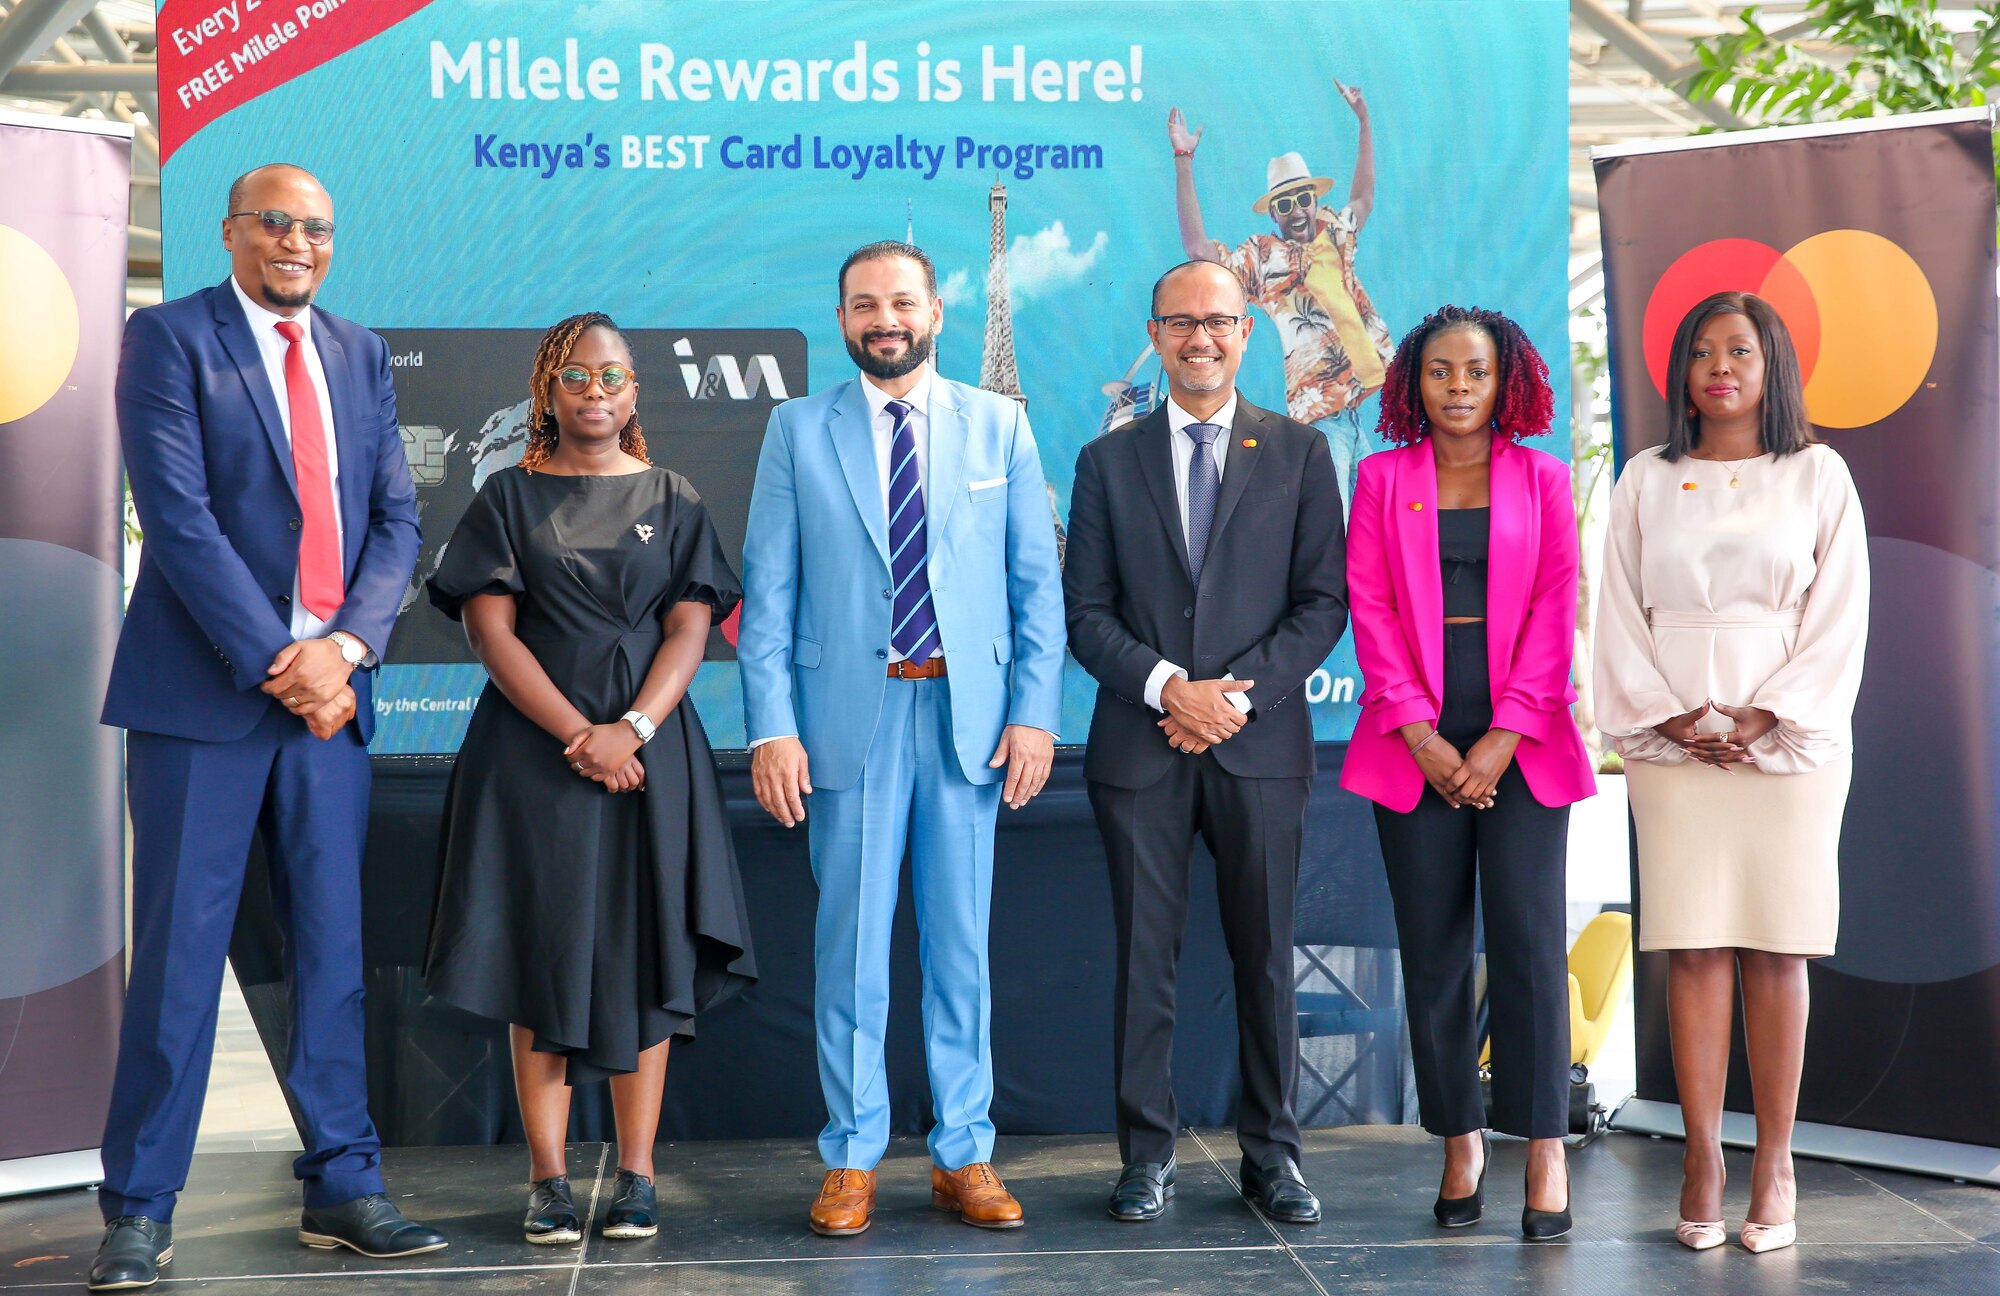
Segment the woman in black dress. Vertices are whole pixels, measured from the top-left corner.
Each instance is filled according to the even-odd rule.
[[[561,321],[544,336],[533,368],[529,445],[519,466],[493,473],[465,513],[428,588],[436,606],[464,622],[470,645],[491,676],[466,733],[447,796],[440,887],[424,971],[435,998],[511,1025],[512,1056],[533,1181],[524,1232],[532,1244],[576,1243],[582,1233],[564,1167],[570,1084],[610,1076],[620,1164],[603,1235],[640,1238],[657,1232],[652,1159],[670,1037],[756,977],[744,905],[711,749],[686,691],[702,658],[712,619],[726,615],[741,595],[709,517],[689,483],[646,458],[630,351],[611,319],[595,312]]]

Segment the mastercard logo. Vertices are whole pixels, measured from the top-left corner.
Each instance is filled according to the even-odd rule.
[[[1790,329],[1799,357],[1809,419],[1823,428],[1852,428],[1876,422],[1901,408],[1922,385],[1935,355],[1939,326],[1936,301],[1929,282],[1913,258],[1892,240],[1866,230],[1840,229],[1814,235],[1782,252],[1751,239],[1722,239],[1704,243],[1683,254],[1664,272],[1648,299],[1642,326],[1642,345],[1651,382],[1663,398],[1673,335],[1682,318],[1698,302],[1719,291],[1751,292],[1769,302]]]

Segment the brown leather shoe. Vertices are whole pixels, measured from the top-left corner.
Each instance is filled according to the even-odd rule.
[[[1024,1221],[1021,1205],[1007,1190],[990,1163],[978,1162],[949,1172],[934,1165],[932,1172],[932,1202],[937,1209],[958,1212],[965,1223],[988,1229],[1007,1229],[1021,1226]]]
[[[826,1172],[820,1191],[811,1208],[810,1221],[813,1231],[824,1236],[849,1236],[861,1233],[869,1227],[875,1203],[875,1175],[873,1171],[853,1169],[835,1169]]]

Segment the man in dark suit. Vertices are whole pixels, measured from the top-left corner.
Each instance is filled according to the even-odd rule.
[[[1110,867],[1118,956],[1114,1026],[1117,1126],[1124,1169],[1109,1205],[1118,1220],[1155,1219],[1174,1191],[1177,1114],[1170,1074],[1176,967],[1187,910],[1189,857],[1197,833],[1216,856],[1220,915],[1234,967],[1242,1086],[1238,1117],[1243,1190],[1271,1219],[1315,1223],[1321,1213],[1297,1166],[1302,1151],[1294,1108],[1298,1055],[1292,939],[1298,864],[1314,751],[1303,685],[1328,655],[1346,626],[1342,501],[1324,435],[1239,397],[1233,383],[1252,326],[1237,279],[1216,264],[1192,262],[1171,269],[1155,286],[1148,330],[1170,382],[1170,400],[1148,417],[1098,438],[1080,452],[1073,491],[1064,581],[1071,652],[1099,684],[1084,772]]]
[[[360,865],[370,783],[371,679],[418,552],[414,489],[400,444],[386,343],[367,330],[310,306],[332,260],[333,202],[310,173],[282,164],[250,171],[232,186],[221,232],[233,272],[221,285],[133,314],[126,327],[116,390],[121,442],[145,542],[104,705],[103,723],[127,729],[128,800],[134,830],[131,961],[119,1056],[104,1141],[100,1204],[108,1226],[88,1278],[93,1291],[149,1287],[171,1255],[171,1216],[189,1167],[210,1066],[221,978],[253,832],[263,833],[294,998],[287,1080],[307,1149],[293,1164],[306,1193],[299,1238],[306,1245],[394,1257],[445,1247],[441,1234],[404,1219],[384,1194],[378,1137],[368,1112],[363,1044]]]

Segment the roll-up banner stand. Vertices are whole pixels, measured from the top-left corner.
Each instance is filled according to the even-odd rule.
[[[2000,322],[1996,321],[1995,173],[1991,112],[1986,108],[1711,136],[1593,150],[1605,257],[1617,450],[1622,458],[1665,441],[1665,365],[1675,325],[1693,304],[1716,290],[1754,291],[1777,307],[1797,341],[1814,430],[1850,465],[1866,514],[1874,588],[1864,676],[1856,712],[1853,782],[1841,837],[1838,952],[1810,965],[1811,1014],[1796,1146],[1801,1153],[2000,1184],[2000,669]],[[1664,954],[1638,960],[1638,1096],[1618,1118],[1622,1128],[1681,1135],[1668,1033]],[[1752,1094],[1739,1029],[1726,1098],[1725,1142],[1753,1143]]]
[[[122,753],[119,734],[97,723],[122,613],[123,491],[113,392],[124,313],[132,127],[126,125],[0,110],[0,345],[0,628],[0,957],[0,1196],[94,1182],[101,1176],[97,1149],[108,1101],[124,990],[124,855]]]

